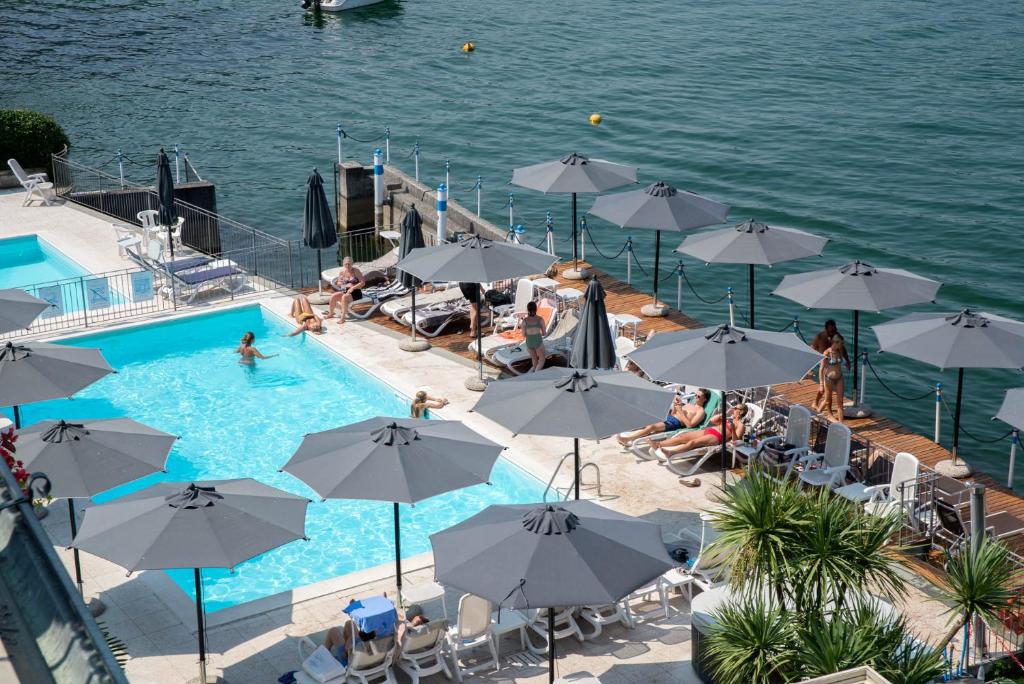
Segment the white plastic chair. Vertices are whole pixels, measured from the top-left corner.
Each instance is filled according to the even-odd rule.
[[[149,239],[149,235],[158,236],[163,240],[166,236],[166,227],[159,224],[159,210],[145,210],[137,213],[137,218],[142,225],[143,237],[143,245],[148,248]],[[181,229],[184,222],[184,217],[177,217],[176,221],[170,228],[171,238],[174,242],[174,247],[180,247],[181,241]]]
[[[116,241],[118,248],[119,256],[125,259],[128,255],[127,249],[135,247],[136,249],[142,242],[142,238],[134,228],[113,222],[111,225],[115,233]]]
[[[849,428],[842,424],[834,422],[829,425],[826,436],[825,448],[822,454],[813,453],[800,458],[799,462],[806,467],[800,474],[801,481],[809,486],[818,487],[826,486],[830,489],[835,489],[843,480],[850,468],[849,461],[852,435]]]
[[[489,668],[497,670],[499,666],[495,642],[491,629],[492,603],[486,599],[470,594],[465,594],[460,598],[456,625],[448,630],[446,637],[455,668],[455,674],[458,681],[462,682],[464,673],[470,674]],[[485,645],[490,651],[491,658],[473,666],[464,666],[460,659],[460,654],[476,649]]]
[[[772,446],[783,449],[782,456],[777,460],[767,458],[762,455],[762,460],[765,465],[778,471],[783,471],[782,479],[788,478],[799,458],[807,455],[809,451],[810,433],[812,421],[812,415],[808,408],[799,404],[794,404],[790,406],[784,434],[780,436],[771,436],[761,442],[761,446]]]
[[[391,668],[395,650],[395,637],[390,635],[369,642],[357,644],[349,659],[345,678],[331,679],[331,684],[342,684],[354,678],[360,684],[367,684],[378,679],[388,684],[397,684]],[[304,662],[314,650],[318,649],[318,641],[322,641],[322,635],[318,635],[317,641],[305,635],[298,638],[298,652],[300,662]]]
[[[867,487],[864,494],[870,494],[871,498],[865,505],[865,512],[872,515],[883,516],[888,515],[895,511],[910,509],[917,504],[917,480],[919,476],[920,466],[919,460],[913,455],[907,452],[898,452],[895,458],[889,483]]]
[[[534,286],[533,281],[527,278],[522,278],[517,281],[513,304],[493,307],[494,321],[493,329],[498,330],[509,328],[516,328],[526,314],[528,303],[534,299]]]
[[[397,662],[398,667],[410,677],[413,684],[418,684],[420,678],[441,672],[450,680],[452,675],[445,658],[445,636],[448,630],[447,620],[441,619],[415,627],[407,627]]]
[[[27,174],[16,159],[11,158],[7,162],[9,167],[19,182],[26,191],[26,194],[22,206],[28,205],[32,200],[34,194],[47,206],[52,206],[46,193],[53,192],[54,184],[46,181],[47,176],[45,173]]]
[[[634,624],[628,602],[624,599],[616,603],[602,606],[588,606],[581,608],[580,617],[584,622],[589,624],[593,629],[588,633],[583,634],[585,639],[594,639],[600,635],[604,626],[619,623],[628,628],[633,628]]]
[[[568,637],[575,637],[581,644],[584,640],[584,634],[573,614],[575,608],[570,607],[559,609],[538,609],[527,611],[528,628],[543,639],[544,646],[538,649],[533,648],[532,651],[539,653],[547,653],[549,648],[548,621],[548,611],[555,610],[553,637],[556,641]]]

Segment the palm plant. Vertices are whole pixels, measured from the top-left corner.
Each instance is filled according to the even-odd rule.
[[[725,606],[716,615],[716,627],[708,640],[707,652],[713,667],[716,682],[722,684],[774,684],[788,681],[787,673],[793,669],[793,660],[796,653],[796,637],[789,614],[771,598],[757,593]]]

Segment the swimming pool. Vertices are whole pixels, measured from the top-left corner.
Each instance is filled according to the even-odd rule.
[[[12,238],[0,239],[0,288],[9,288],[22,287],[88,275],[90,273],[44,240],[35,235],[28,235]]]
[[[68,400],[22,406],[25,423],[45,418],[100,418],[127,416],[181,437],[170,455],[167,474],[152,476],[96,497],[98,503],[134,491],[160,480],[218,479],[248,477],[311,498],[307,519],[308,542],[296,541],[237,567],[235,572],[204,570],[204,602],[210,612],[394,560],[392,504],[363,501],[319,501],[310,488],[279,470],[307,434],[381,415],[408,416],[408,399],[308,337],[283,338],[290,325],[258,305],[73,339],[68,344],[99,347],[117,371]],[[408,557],[430,550],[428,535],[460,521],[493,503],[539,501],[544,485],[501,458],[492,472],[492,486],[481,485],[437,497],[413,506],[402,506],[402,552]],[[239,365],[233,351],[245,330],[256,333],[256,346],[265,354],[281,354],[249,368]],[[171,578],[194,599],[191,571],[170,571]]]

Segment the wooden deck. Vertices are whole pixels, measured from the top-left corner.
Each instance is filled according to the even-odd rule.
[[[926,466],[933,467],[940,461],[951,458],[950,452],[927,437],[918,434],[893,419],[878,414],[864,419],[848,419],[846,423],[856,435],[896,452],[905,451],[912,453]],[[642,318],[638,338],[644,338],[653,332],[665,332],[688,328],[704,327],[702,323],[672,308],[667,316],[659,318],[647,318],[640,315],[642,305],[652,302],[650,296],[591,266],[606,292],[606,307],[609,313],[631,314]],[[1007,511],[1024,519],[1024,500],[989,476],[978,472],[970,480],[986,486],[986,503],[988,512]],[[467,324],[459,327],[449,328],[446,333],[430,340],[433,346],[472,359],[476,357],[466,348],[470,340]],[[809,407],[816,393],[817,384],[809,379],[799,382],[775,387],[773,391],[791,403],[799,403]],[[376,315],[369,320],[392,330],[408,334],[408,330],[383,315]],[[555,277],[563,286],[584,289],[585,283],[563,279],[560,273]],[[1020,541],[1011,545],[1017,552],[1024,554],[1024,535],[1018,535]],[[926,575],[933,575],[936,568],[929,566]]]

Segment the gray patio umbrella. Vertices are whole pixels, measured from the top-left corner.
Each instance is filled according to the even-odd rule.
[[[45,420],[32,424],[19,433],[17,455],[28,471],[45,473],[51,483],[50,497],[68,499],[71,537],[78,533],[74,498],[87,498],[154,473],[163,472],[170,451],[177,437],[126,418],[69,423],[63,420]],[[75,547],[74,558],[76,583],[84,598],[79,552]],[[102,608],[98,602],[90,606],[95,616]]]
[[[658,315],[662,310],[658,310],[658,293],[661,234],[662,230],[678,232],[719,224],[725,221],[729,206],[693,193],[677,189],[662,180],[643,189],[598,197],[588,212],[624,228],[651,229],[656,231],[655,256],[652,285],[654,299],[649,314]]]
[[[393,508],[395,541],[396,582],[400,597],[402,584],[399,503],[412,504],[443,493],[487,482],[494,464],[504,447],[488,440],[459,422],[405,418],[376,417],[343,427],[306,435],[298,449],[281,469],[306,483],[323,499],[353,499],[392,502]]]
[[[596,370],[553,367],[491,383],[472,410],[488,418],[516,434],[546,435],[573,438],[574,472],[574,495],[579,499],[580,452],[579,439],[602,439],[619,432],[664,419],[671,408],[673,393],[632,374],[613,370]]]
[[[743,329],[720,324],[720,326],[661,333],[627,356],[650,377],[661,382],[681,383],[716,389],[725,392],[797,381],[821,361],[822,355],[811,349],[796,334]],[[726,429],[721,429],[721,472],[724,481],[726,464]],[[722,427],[726,425],[726,400],[720,402]]]
[[[591,278],[584,295],[580,319],[574,340],[569,362],[571,367],[585,369],[604,369],[613,368],[616,364],[615,344],[610,329],[604,300],[605,294],[604,289],[596,278]]]
[[[755,265],[770,266],[792,260],[820,255],[828,239],[799,230],[769,226],[753,219],[748,219],[734,226],[688,236],[674,251],[694,257],[708,263],[748,264],[749,290],[749,327],[755,328]]]
[[[413,250],[425,247],[422,229],[422,218],[414,204],[403,218],[400,227],[401,234],[400,241],[400,260],[408,256]],[[400,270],[399,276],[403,285],[409,288],[411,292],[411,310],[412,322],[410,339],[402,343],[401,348],[406,351],[423,351],[430,348],[430,343],[425,339],[417,341],[416,316],[416,290],[422,283],[412,275]]]
[[[1007,389],[1002,405],[994,418],[1003,421],[1018,430],[1024,430],[1024,388]]]
[[[102,356],[99,349],[77,347],[37,342],[19,343],[8,341],[0,349],[0,406],[12,406],[16,427],[20,428],[20,414],[19,405],[29,403],[69,397],[80,390],[114,371]]]
[[[37,317],[48,308],[47,302],[37,298],[20,289],[13,288],[9,289],[0,289],[0,335],[17,330],[28,328]]]
[[[171,230],[178,217],[175,205],[174,188],[174,181],[171,172],[168,158],[162,147],[158,153],[157,164],[157,186],[159,217],[160,225],[166,226],[168,233],[167,237],[171,262],[174,260],[174,248]]]
[[[323,178],[315,167],[307,181],[307,189],[304,207],[303,218],[302,239],[305,246],[316,250],[318,295],[322,304],[322,274],[321,249],[328,248],[337,243],[337,228],[324,189]]]
[[[430,537],[435,563],[435,577],[439,583],[482,597],[509,609],[525,609],[612,604],[655,579],[673,567],[662,539],[659,525],[615,512],[588,501],[574,501],[556,505],[545,504],[493,505],[472,517]],[[549,682],[554,682],[555,641],[553,637],[554,609],[548,612]]]
[[[397,268],[424,281],[454,281],[472,283],[480,283],[528,276],[545,272],[558,258],[531,246],[511,242],[495,241],[475,234],[458,242],[414,249],[397,264]],[[467,382],[467,388],[477,391],[484,390],[482,351],[482,326],[477,323],[477,352],[478,378]],[[477,288],[477,312],[481,311],[481,288]]]
[[[915,313],[872,327],[878,339],[881,351],[893,353],[944,369],[958,368],[957,392],[954,418],[952,452],[954,464],[958,457],[961,409],[965,368],[1024,368],[1024,323],[997,315],[965,309],[961,312],[943,314]]]
[[[514,169],[511,184],[548,193],[572,193],[572,244],[573,270],[578,273],[577,206],[577,193],[598,193],[637,182],[636,178],[637,168],[604,160],[592,159],[576,153],[571,153],[559,159]]]
[[[268,486],[251,479],[235,479],[197,482],[163,482],[110,502],[88,508],[72,546],[115,563],[131,572],[140,570],[193,569],[196,594],[196,608],[201,682],[206,682],[206,654],[201,572],[203,568],[233,568],[243,562],[291,541],[306,538],[304,528],[308,499]]]
[[[854,334],[853,355],[856,364],[859,360],[859,312],[864,311],[877,311],[933,301],[941,283],[912,273],[902,269],[878,268],[858,260],[843,266],[785,276],[779,285],[771,294],[789,299],[809,308],[852,310]],[[855,372],[852,377],[855,395],[859,385],[859,375]]]

